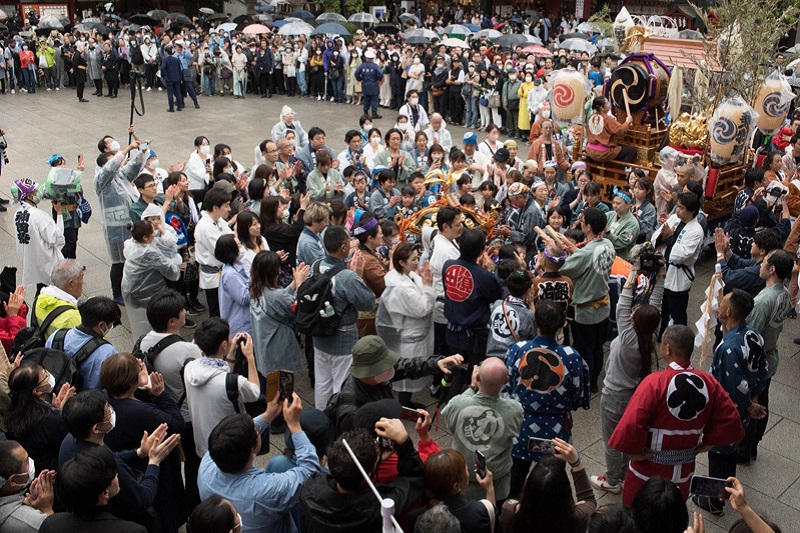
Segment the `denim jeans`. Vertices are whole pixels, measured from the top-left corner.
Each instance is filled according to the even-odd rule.
[[[302,96],[308,95],[308,88],[306,80],[306,72],[304,71],[297,70],[297,83],[299,87]]]
[[[213,76],[204,76],[204,93],[208,96],[214,95],[215,91],[215,80]]]
[[[335,101],[340,103],[344,101],[344,78],[341,76],[334,80],[330,80],[333,88],[333,94]]]
[[[34,71],[30,69],[23,69],[22,72],[26,90],[29,92],[35,92],[36,86],[36,75]]]
[[[478,97],[470,97],[466,98],[465,105],[465,126],[474,128],[478,127],[479,123],[479,117],[477,108],[478,102]]]
[[[605,454],[607,482],[612,485],[617,484],[625,479],[629,459],[625,454],[608,446],[608,442],[623,414],[631,398],[633,391],[620,392],[608,390],[604,388],[601,400],[601,425],[605,449]]]

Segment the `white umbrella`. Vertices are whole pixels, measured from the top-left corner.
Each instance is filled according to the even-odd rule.
[[[211,15],[215,13],[213,9],[207,7],[203,7],[199,9],[200,12],[204,14]]]
[[[316,22],[321,23],[325,22],[344,23],[348,20],[342,15],[338,13],[327,12],[320,15],[316,18]]]
[[[369,13],[364,12],[360,12],[353,15],[349,17],[348,22],[370,24],[376,24],[380,21],[373,15]]]
[[[595,33],[599,34],[603,33],[602,29],[596,23],[588,22],[583,22],[577,26],[577,31],[591,34]]]
[[[470,29],[463,25],[455,24],[457,25],[450,25],[445,28],[443,32],[446,35],[459,35],[468,36],[474,33]]]
[[[419,28],[400,34],[403,39],[407,39],[411,37],[422,37],[428,39],[439,39],[440,37],[437,33],[432,30],[425,28]]]
[[[493,40],[499,38],[503,34],[497,30],[491,29],[482,29],[474,35],[479,38],[487,38]]]
[[[587,41],[582,39],[572,38],[574,39],[567,39],[560,43],[557,47],[564,49],[581,52],[586,52],[592,55],[596,51],[596,47]]]
[[[232,31],[236,29],[237,25],[236,23],[231,22],[229,23],[225,23],[218,26],[217,29],[228,32]]]
[[[303,22],[292,22],[281,27],[278,32],[279,35],[289,36],[310,35],[314,31],[314,27],[307,23]]]
[[[439,44],[441,44],[449,48],[454,47],[465,48],[469,48],[469,45],[464,41],[459,39],[451,38],[446,38]]]

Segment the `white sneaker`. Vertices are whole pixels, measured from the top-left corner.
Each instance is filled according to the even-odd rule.
[[[321,101],[321,96],[318,96],[316,100],[319,101]]]
[[[46,87],[46,91],[51,91],[52,89],[48,87],[47,89]]]
[[[332,102],[336,101],[335,100],[335,97],[333,97],[329,100]]]
[[[26,88],[22,88],[21,87],[20,92],[27,92],[27,89]]]
[[[163,88],[162,87],[158,87],[158,91],[161,92],[163,91]]]
[[[59,88],[54,89],[57,91],[58,91],[62,90]]]
[[[146,92],[149,92],[153,90],[151,89],[153,88],[149,87],[146,89]]]
[[[15,94],[15,90],[13,89],[11,89],[11,94]]]
[[[607,474],[604,474],[600,476],[590,476],[590,482],[595,488],[609,492],[613,494],[620,494],[623,488],[624,482],[620,482],[614,485],[607,483]]]

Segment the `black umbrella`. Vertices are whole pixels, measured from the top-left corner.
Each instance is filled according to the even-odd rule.
[[[148,12],[147,15],[158,20],[161,20],[165,18],[169,15],[166,11],[158,9],[155,9]]]
[[[130,21],[136,23],[143,25],[151,26],[159,21],[147,14],[136,14],[128,18]]]
[[[115,14],[104,14],[103,17],[109,19],[115,20],[123,23],[128,22],[123,18]]]
[[[166,18],[179,24],[186,25],[192,25],[192,20],[188,16],[182,13],[169,13]]]
[[[587,40],[589,37],[589,35],[585,33],[581,32],[573,32],[575,33],[562,34],[560,37],[560,41],[563,41],[567,39],[571,39],[573,38],[578,39],[582,39]]]
[[[506,34],[498,38],[495,42],[496,45],[507,48],[513,48],[517,46],[527,42],[526,37],[520,34]]]
[[[375,33],[384,34],[396,34],[400,32],[400,29],[396,26],[392,24],[388,23],[380,23],[372,28]]]
[[[431,43],[432,39],[422,36],[412,36],[402,41],[406,44],[413,45],[421,45],[419,44],[425,45]]]
[[[228,18],[227,15],[220,13],[216,13],[206,17],[206,20],[211,21],[221,20],[225,20]]]
[[[135,33],[141,30],[141,26],[138,24],[131,24],[128,28],[129,31]]]
[[[113,31],[110,28],[103,24],[98,22],[89,22],[83,24],[84,26],[95,30],[101,34],[109,34]]]

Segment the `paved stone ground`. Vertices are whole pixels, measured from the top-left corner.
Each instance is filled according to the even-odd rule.
[[[149,139],[163,167],[189,157],[195,136],[203,134],[214,143],[224,142],[232,146],[234,158],[246,166],[253,165],[253,147],[269,136],[284,104],[292,106],[307,132],[313,124],[327,131],[329,145],[337,152],[343,148],[345,131],[358,128],[359,107],[277,96],[271,99],[219,97],[200,97],[200,111],[189,106],[181,113],[166,113],[166,93],[145,93],[146,115],[135,119],[137,132],[144,139]],[[118,99],[100,98],[89,95],[90,103],[80,105],[71,90],[0,96],[0,125],[8,134],[10,164],[0,179],[0,195],[8,198],[12,180],[24,176],[43,182],[47,174],[47,158],[54,153],[62,153],[72,167],[79,152],[85,154],[88,163],[84,189],[92,205],[99,210],[92,183],[97,140],[104,135],[114,135],[124,147],[130,112],[129,92],[122,90]],[[739,468],[739,476],[745,485],[748,500],[756,511],[780,524],[784,531],[800,531],[800,409],[800,348],[791,342],[800,332],[797,321],[787,321],[780,343],[781,364],[771,388],[770,420],[758,460],[750,466]],[[78,257],[87,267],[85,289],[87,296],[110,295],[109,261],[99,222],[100,216],[97,212],[91,222],[80,230]],[[600,428],[599,395],[594,396],[590,410],[576,412],[574,440],[591,475],[604,473],[603,443]],[[4,250],[3,264],[16,263],[13,217],[14,205],[8,213],[0,214],[0,250]],[[696,286],[690,297],[689,317],[692,324],[699,316],[699,306],[714,263],[707,259],[699,266]],[[738,516],[729,507],[724,517],[707,517],[707,530],[715,533],[726,531]],[[131,349],[132,343],[123,309],[123,327],[114,328],[110,340],[121,350]],[[306,405],[313,405],[313,392],[304,376],[297,380],[298,392]],[[392,111],[380,109],[384,118],[376,122],[379,127],[390,128],[396,118]],[[451,436],[441,428],[431,433],[443,448],[450,445]],[[600,504],[618,502],[618,496],[597,493]],[[272,436],[273,454],[283,451],[283,438]],[[465,130],[455,126],[452,130],[454,142],[458,145]],[[416,400],[434,407],[433,399],[425,392]],[[699,459],[699,473],[707,473],[706,455]],[[190,330],[183,330],[188,339],[192,334]]]

